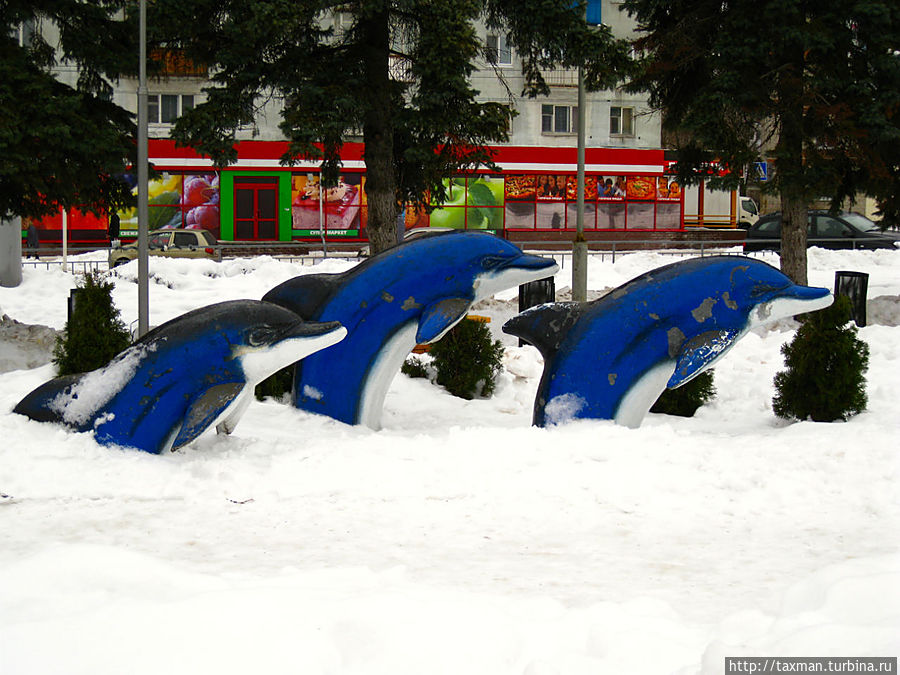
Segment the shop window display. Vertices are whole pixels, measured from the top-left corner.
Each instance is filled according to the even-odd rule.
[[[664,177],[644,176],[599,175],[585,175],[584,198],[584,229],[679,229],[681,220],[681,191],[677,183]],[[572,230],[577,227],[577,177],[573,174],[549,174],[506,175],[505,225],[507,229]]]
[[[218,173],[186,173],[164,172],[148,182],[148,230],[169,228],[206,229],[218,239],[220,235],[220,213],[219,208],[220,194]],[[120,237],[136,237],[138,228],[136,207],[117,212],[120,218]],[[129,176],[134,184],[133,191],[137,195],[137,185],[133,177]]]
[[[360,174],[347,174],[340,177],[336,186],[320,191],[319,174],[293,174],[291,184],[292,224],[295,231],[305,235],[318,234],[320,227],[320,201],[322,219],[326,232],[332,235],[356,235],[361,228],[365,208],[364,201],[364,177]]]
[[[484,175],[471,177],[460,176],[442,181],[448,197],[442,202],[432,201],[434,207],[429,216],[429,226],[436,227],[458,229],[477,229],[500,230],[504,228],[504,180],[503,176]]]

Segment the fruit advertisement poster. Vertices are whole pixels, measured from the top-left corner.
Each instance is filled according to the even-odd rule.
[[[433,202],[435,208],[431,212],[429,218],[429,226],[436,227],[458,229],[484,229],[499,230],[503,228],[504,180],[502,176],[486,176],[459,177],[443,180],[448,199],[441,203]]]
[[[164,173],[148,182],[148,227],[150,231],[166,228],[206,229],[218,239],[220,235],[219,186],[219,175],[213,172],[198,174]],[[125,238],[138,236],[137,208],[134,207],[117,212],[120,218],[120,236]],[[136,183],[132,193],[137,194]]]

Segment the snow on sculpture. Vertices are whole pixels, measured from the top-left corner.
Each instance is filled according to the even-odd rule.
[[[278,370],[340,341],[347,332],[338,322],[315,323],[302,321],[297,315],[277,305],[251,300],[234,300],[200,308],[176,318],[152,330],[120,354],[109,365],[88,373],[57,378],[38,387],[17,404],[14,411],[35,420],[61,423],[80,432],[92,430],[98,443],[126,446],[157,454],[190,443],[212,425],[221,433],[231,433],[252,398],[257,384]]]
[[[506,322],[503,331],[533,343],[544,356],[544,369],[534,404],[533,425],[544,426],[578,418],[611,419],[624,426],[637,427],[665,388],[677,388],[710,367],[754,326],[829,306],[834,299],[828,289],[799,286],[775,268],[763,262],[741,256],[720,256],[691,259],[664,266],[639,276],[597,300],[587,303],[549,303],[532,308]]]
[[[444,232],[416,238],[386,251],[341,274],[317,274],[295,277],[269,291],[262,300],[282,305],[308,320],[338,321],[349,330],[346,340],[326,353],[311,356],[295,367],[293,398],[295,407],[329,416],[350,424],[360,424],[379,429],[383,405],[388,386],[415,345],[436,341],[464,317],[474,303],[497,292],[552,275],[559,269],[554,260],[525,254],[513,244],[485,232]]]

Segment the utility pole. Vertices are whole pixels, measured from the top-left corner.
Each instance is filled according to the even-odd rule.
[[[138,116],[138,146],[137,150],[138,208],[138,338],[147,333],[149,329],[149,291],[148,232],[149,217],[148,202],[148,93],[146,73],[146,0],[140,0],[139,21],[140,40],[139,55]]]
[[[62,207],[61,211],[62,223],[62,270],[66,273],[68,270],[67,264],[68,246],[68,212],[66,207]]]
[[[579,66],[578,73],[577,132],[577,190],[576,223],[577,233],[573,245],[572,286],[572,301],[586,302],[587,290],[587,243],[584,238],[585,156],[585,93],[583,68]]]

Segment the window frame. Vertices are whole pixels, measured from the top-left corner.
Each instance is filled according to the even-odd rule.
[[[182,116],[186,110],[193,109],[196,104],[196,95],[184,93],[171,93],[158,92],[148,94],[147,108],[148,114],[148,124],[156,126],[172,126],[178,118]],[[163,120],[164,106],[164,97],[176,97],[176,113],[174,117],[171,121]]]
[[[172,245],[176,248],[197,248],[198,242],[196,234],[192,232],[175,231],[173,234]]]
[[[844,238],[849,239],[856,234],[853,228],[848,225],[843,219],[826,214],[816,214],[815,236],[823,238],[840,239]],[[837,233],[822,231],[826,229],[826,224],[836,224],[839,230]]]
[[[636,135],[635,130],[635,108],[632,106],[618,105],[611,105],[609,118],[610,120],[610,137],[633,137]],[[629,111],[627,115],[625,111]]]
[[[333,10],[333,30],[335,39],[339,40],[343,40],[353,27],[355,18],[352,12],[341,10]]]
[[[35,35],[39,33],[40,29],[37,22],[34,18],[29,18],[19,23],[14,30],[14,37],[19,47],[24,48],[31,47],[34,42]]]
[[[172,237],[172,232],[154,232],[149,235],[148,244],[148,248],[155,250],[163,250],[171,245]]]
[[[496,66],[505,67],[513,66],[512,49],[509,44],[509,39],[507,34],[495,34],[491,33],[486,35],[485,46],[485,51],[489,62]],[[491,45],[492,41],[495,41],[495,46]]]
[[[541,135],[573,135],[577,134],[577,129],[578,109],[577,105],[541,104]],[[566,129],[560,129],[558,123],[560,119],[559,114],[561,110],[566,110]],[[549,119],[549,130],[547,123]]]

